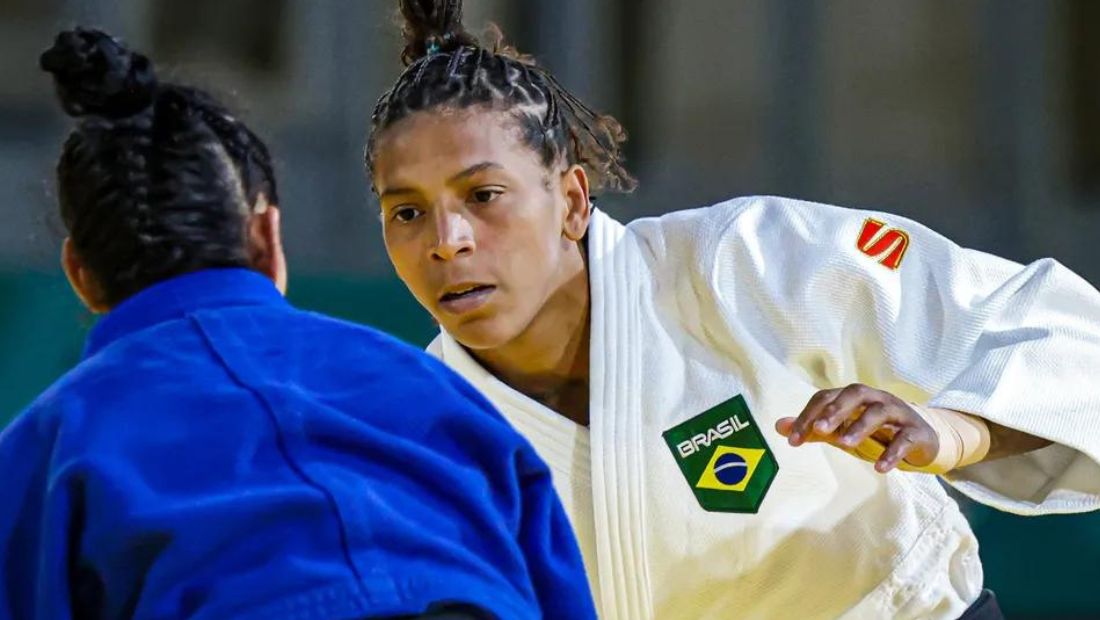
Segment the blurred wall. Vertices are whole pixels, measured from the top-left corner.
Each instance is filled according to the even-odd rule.
[[[1100,42],[1100,4],[1092,0],[1020,0],[1010,5],[992,0],[910,2],[753,0],[467,0],[467,24],[475,27],[493,19],[524,51],[532,52],[578,94],[623,121],[632,136],[627,154],[643,185],[632,197],[603,196],[602,207],[623,218],[657,214],[748,194],[776,194],[905,214],[964,244],[1025,262],[1051,254],[1095,284],[1100,282]],[[89,319],[72,300],[55,266],[60,234],[53,212],[52,166],[69,123],[55,107],[48,82],[35,61],[59,28],[77,24],[102,26],[149,53],[164,74],[216,91],[268,138],[278,159],[294,301],[307,306],[376,325],[414,342],[426,343],[433,326],[395,279],[384,254],[373,200],[361,163],[372,103],[399,71],[393,0],[348,2],[335,0],[0,0],[0,345],[0,420],[7,419],[77,359]],[[988,578],[1013,618],[1100,618],[1100,519],[1093,517],[1022,519],[966,505],[981,539]]]

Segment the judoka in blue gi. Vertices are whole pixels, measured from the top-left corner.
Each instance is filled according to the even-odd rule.
[[[41,59],[42,68],[53,74],[62,106],[81,121],[64,145],[57,171],[61,216],[69,234],[62,249],[64,270],[80,298],[103,317],[91,332],[82,361],[43,394],[0,434],[0,619],[140,618],[337,620],[405,616],[519,619],[595,617],[579,553],[545,467],[530,448],[472,388],[427,356],[370,329],[296,309],[284,300],[286,272],[279,231],[276,185],[267,148],[254,134],[202,91],[157,81],[150,61],[97,30],[63,32]]]

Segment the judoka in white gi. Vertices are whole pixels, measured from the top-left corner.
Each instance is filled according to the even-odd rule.
[[[481,47],[461,26],[461,3],[454,0],[404,1],[407,70],[376,107],[367,158],[381,204],[387,250],[399,275],[443,329],[429,348],[483,391],[548,461],[579,538],[602,617],[616,619],[785,618],[952,619],[989,611],[974,534],[934,474],[980,502],[1025,515],[1090,511],[1100,506],[1100,366],[1100,292],[1051,259],[1025,266],[958,246],[916,223],[894,216],[775,198],[747,198],[622,225],[589,205],[593,191],[632,188],[633,181],[620,164],[621,127],[612,119],[597,115],[563,89],[549,73],[500,46]]]

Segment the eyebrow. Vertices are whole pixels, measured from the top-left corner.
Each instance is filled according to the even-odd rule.
[[[485,161],[471,166],[449,178],[447,182],[448,185],[452,184],[458,181],[469,177],[488,169],[502,169],[505,167],[497,162],[489,161]]]
[[[408,188],[391,188],[379,194],[378,198],[380,201],[389,197],[412,194],[416,193],[414,189]]]
[[[499,163],[491,161],[486,161],[471,166],[463,170],[449,178],[446,183],[450,185],[488,169],[504,169],[503,165]],[[379,200],[395,196],[400,196],[417,193],[416,189],[405,187],[398,187],[388,189],[379,195]]]

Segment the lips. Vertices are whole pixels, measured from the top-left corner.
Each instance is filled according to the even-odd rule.
[[[492,285],[473,283],[464,283],[447,288],[440,298],[440,305],[444,310],[453,314],[461,314],[472,311],[484,304],[497,288]]]

